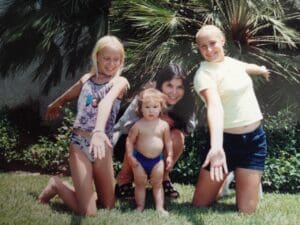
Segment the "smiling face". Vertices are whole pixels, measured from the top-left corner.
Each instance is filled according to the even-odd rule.
[[[166,99],[167,105],[174,105],[177,103],[183,98],[184,94],[184,88],[182,79],[171,79],[171,80],[163,82],[162,86],[161,87],[161,91],[166,95]]]
[[[206,61],[211,62],[219,62],[223,61],[225,56],[223,47],[225,42],[225,38],[220,29],[215,26],[211,25],[206,25],[199,30],[196,36],[196,40],[198,48],[200,52]]]
[[[97,58],[98,70],[100,74],[103,74],[111,76],[115,75],[120,68],[122,64],[122,59],[120,51],[118,48],[114,48],[112,47],[106,46],[97,54]]]

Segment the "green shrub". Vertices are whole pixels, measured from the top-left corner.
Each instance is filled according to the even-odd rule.
[[[19,134],[17,128],[11,124],[7,117],[8,110],[9,109],[5,108],[0,111],[0,158],[2,162],[4,162],[8,163],[19,158],[19,156],[18,151],[16,151],[19,141]]]
[[[40,137],[37,144],[30,146],[27,151],[26,150],[22,159],[27,165],[30,165],[40,169],[46,172],[64,172],[68,171],[68,155],[69,141],[71,133],[73,123],[74,119],[74,114],[69,108],[64,108],[63,112],[64,114],[64,118],[62,122],[62,125],[58,128],[57,133],[52,139],[48,137]]]
[[[297,128],[296,115],[292,112],[290,108],[285,109],[280,111],[275,115],[265,115],[264,126],[267,135],[268,145],[268,156],[266,160],[266,166],[265,173],[263,177],[263,186],[267,189],[278,191],[295,192],[300,192],[300,151],[299,140],[297,140]]]

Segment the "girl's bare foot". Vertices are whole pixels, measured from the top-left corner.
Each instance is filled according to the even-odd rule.
[[[139,207],[138,206],[135,210],[137,212],[141,212],[139,213],[143,212],[143,208]]]
[[[56,182],[54,177],[53,177],[51,178],[50,178],[47,185],[38,197],[37,202],[43,204],[47,203],[57,194],[56,187]]]
[[[162,208],[163,209],[157,209],[158,213],[163,216],[169,216],[169,212]]]

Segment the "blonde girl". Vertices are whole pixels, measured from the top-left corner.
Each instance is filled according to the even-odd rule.
[[[69,160],[72,180],[74,187],[63,181],[57,177],[50,178],[49,182],[38,198],[39,203],[46,203],[57,194],[71,210],[80,215],[93,216],[96,214],[96,201],[106,208],[113,208],[115,203],[114,190],[114,175],[112,161],[112,148],[111,144],[113,127],[120,105],[120,98],[126,90],[128,86],[127,78],[120,76],[125,56],[123,45],[116,37],[108,35],[98,39],[92,53],[92,60],[93,64],[90,72],[86,74],[72,87],[48,106],[47,116],[50,118],[56,118],[62,105],[67,101],[77,95],[77,93],[81,88],[77,106],[77,113],[72,132],[69,153]],[[95,185],[96,193],[95,193],[93,185]]]

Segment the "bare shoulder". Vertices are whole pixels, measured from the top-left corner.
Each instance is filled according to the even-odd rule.
[[[125,77],[121,76],[119,76],[112,79],[112,85],[124,86],[128,87],[129,86],[129,82],[128,81]]]
[[[87,73],[83,75],[80,79],[81,83],[84,83],[96,74],[88,73]]]
[[[169,129],[170,128],[168,123],[164,120],[162,119],[160,119],[160,125],[165,129]]]

